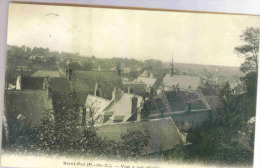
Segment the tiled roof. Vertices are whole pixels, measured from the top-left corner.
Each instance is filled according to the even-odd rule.
[[[48,115],[53,119],[54,119],[52,114],[53,110],[53,108],[52,99],[48,99],[46,90],[27,90],[11,91],[7,91],[6,89],[5,94],[5,104],[4,102],[5,107],[5,111],[4,113],[6,117],[8,133],[9,143],[11,144],[15,142],[18,134],[19,135],[20,134],[24,127],[28,127],[39,124],[44,115]]]
[[[104,137],[105,137],[110,140],[120,141],[120,135],[131,129],[133,130],[140,131],[148,131],[148,133],[151,138],[149,143],[147,147],[143,150],[143,154],[149,154],[172,149],[177,145],[184,144],[186,140],[184,135],[180,132],[174,123],[171,118],[166,118],[162,119],[157,119],[141,121],[131,122],[122,123],[116,124],[112,124],[97,126],[97,132],[99,136]]]
[[[157,79],[151,78],[141,77],[141,76],[137,78],[136,81],[138,82],[142,82],[146,84],[148,88],[150,85],[152,87],[155,83]]]
[[[35,73],[30,76],[35,77],[46,77],[47,76],[51,78],[55,78],[60,77],[60,76],[58,71],[53,71],[43,70],[39,70],[35,72]]]
[[[29,120],[31,124],[37,123],[43,116],[46,112],[54,110],[53,109],[52,100],[48,99],[46,90],[20,90],[18,91],[6,91],[5,94],[5,109],[8,121],[15,121],[18,115],[21,114],[27,119]]]
[[[199,77],[192,76],[176,75],[170,76],[170,74],[168,74],[164,77],[163,82],[164,86],[169,87],[173,87],[174,84],[176,86],[178,84],[179,84],[179,88],[184,89],[189,89],[190,85],[191,86],[191,90],[197,90],[198,87],[202,85],[202,81],[201,80]]]
[[[137,95],[142,95],[146,94],[147,90],[146,92],[146,85],[142,83],[132,83],[134,84],[128,83],[130,84],[123,84],[123,85],[122,89],[126,92],[128,92],[128,87],[132,87],[131,88],[134,94],[135,93]]]
[[[220,107],[221,103],[221,101],[219,97],[217,96],[205,96],[205,98],[209,105],[212,110],[212,115],[213,119],[216,119],[217,115],[217,108]]]
[[[188,95],[186,91],[180,91],[177,93],[174,91],[166,91],[168,92],[164,92],[168,102],[171,108],[171,111],[183,111],[187,110],[187,103],[190,102],[191,104],[191,110],[203,109],[207,109],[206,105],[204,103],[200,98],[196,92],[189,92],[189,94]],[[152,114],[159,113],[161,113],[161,111],[166,111],[166,107],[160,97],[154,97],[154,101],[150,100],[150,108],[152,112]],[[158,110],[159,108],[159,112]]]
[[[28,77],[25,76],[21,78],[22,88],[23,89],[39,90],[43,89],[43,85],[44,79],[46,77]],[[64,77],[60,77],[56,78],[50,78],[52,91],[61,92],[71,92],[71,87],[69,81]]]
[[[106,116],[108,113],[113,114],[112,119],[117,116],[124,116],[123,121],[127,121],[132,114],[131,113],[131,100],[134,95],[133,94],[123,93],[119,100],[110,106],[109,108],[105,109]],[[142,97],[141,96],[137,96],[138,100],[137,103],[137,107],[140,107],[140,102],[142,101]]]
[[[108,72],[88,71],[73,71],[72,80],[72,85],[76,92],[85,92],[88,94],[94,94],[95,85],[98,81],[99,82],[101,91],[102,92],[102,96],[108,99],[111,99],[112,95],[112,91],[114,90],[114,87],[121,88],[122,86],[122,81],[120,77],[114,72]]]

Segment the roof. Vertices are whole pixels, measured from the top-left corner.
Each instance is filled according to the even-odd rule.
[[[179,88],[184,89],[189,89],[190,85],[191,86],[191,90],[197,90],[198,87],[202,85],[202,81],[201,81],[200,77],[191,76],[177,75],[170,76],[170,74],[168,74],[164,77],[163,82],[164,86],[169,87],[173,87],[174,84],[176,86],[178,84],[179,84]]]
[[[187,103],[190,102],[191,104],[191,110],[206,109],[207,109],[207,107],[196,92],[178,91],[178,93],[177,93],[174,91],[166,91],[168,92],[164,92],[171,109],[172,112],[177,111],[186,111],[187,109]],[[153,114],[158,113],[162,113],[157,109],[161,110],[166,111],[166,107],[162,100],[158,97],[154,97],[154,101],[150,101],[151,105],[150,106],[152,112],[151,113]]]
[[[137,82],[141,82],[145,83],[148,87],[151,86],[153,86],[155,83],[157,79],[152,78],[148,78],[139,76],[136,80]]]
[[[92,95],[89,94],[87,97],[85,105],[85,107],[89,108],[93,108],[93,110],[94,110],[99,114],[110,104],[110,100],[100,97]]]
[[[33,74],[30,76],[35,77],[46,77],[47,76],[51,78],[60,77],[59,72],[57,71],[53,71],[43,70],[39,70],[37,71]]]
[[[22,85],[22,89],[26,89],[39,90],[43,89],[43,85],[44,79],[46,77],[32,77],[27,76],[23,77],[22,77],[21,81]],[[71,92],[71,87],[69,81],[64,77],[59,77],[55,78],[50,78],[51,82],[51,85],[52,91],[57,92]]]
[[[145,78],[149,77],[149,75],[146,69],[140,76],[141,77],[145,77]]]
[[[146,90],[147,87],[146,86],[144,83],[132,83],[127,84],[123,84],[122,89],[126,92],[128,92],[128,87],[130,87],[134,94],[135,93],[137,95],[141,95],[139,96],[145,95],[147,91]]]
[[[118,101],[113,104],[106,109],[105,112],[107,114],[114,114],[112,115],[113,121],[116,118],[122,118],[118,116],[124,116],[123,118],[122,121],[127,121],[132,114],[131,115],[132,102],[131,104],[132,99],[130,99],[134,96],[133,94],[123,93]],[[137,107],[140,107],[140,104],[143,98],[140,96],[135,96],[138,98],[137,103]]]
[[[111,99],[112,95],[112,91],[114,90],[114,87],[121,88],[122,86],[122,81],[120,77],[115,72],[91,71],[73,71],[72,80],[72,84],[73,90],[74,88],[76,92],[85,92],[88,94],[94,94],[95,86],[96,83],[99,82],[102,94],[102,96],[106,98]]]
[[[183,144],[185,142],[184,138],[174,123],[171,118],[165,118],[161,119],[157,119],[141,121],[112,124],[97,126],[96,125],[98,135],[102,137],[106,137],[109,141],[110,140],[120,141],[120,135],[131,129],[138,131],[148,131],[149,136],[151,137],[150,141],[147,147],[144,149],[143,154],[148,154],[173,149],[176,145]]]
[[[11,124],[16,121],[19,114],[20,114],[30,121],[31,124],[35,124],[35,123],[39,122],[46,113],[46,112],[51,111],[53,110],[52,99],[48,99],[46,90],[19,90],[17,91],[6,91],[5,94],[5,114],[6,112],[8,122],[11,122]]]
[[[204,96],[206,100],[211,108],[211,109],[215,110],[220,106],[221,102],[219,97],[217,96]]]

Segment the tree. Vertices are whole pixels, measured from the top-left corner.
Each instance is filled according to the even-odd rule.
[[[82,69],[85,70],[90,71],[92,69],[93,65],[90,61],[86,61],[82,63]]]
[[[245,58],[245,62],[241,65],[240,69],[245,73],[249,71],[257,71],[258,67],[258,63],[259,45],[259,32],[260,34],[259,28],[255,28],[251,27],[245,30],[241,36],[240,34],[240,38],[245,44],[241,46],[237,47],[235,47],[235,52],[240,56],[246,57]]]
[[[123,150],[120,152],[124,152],[122,154],[126,156],[135,156],[133,157],[139,156],[141,155],[145,147],[147,147],[149,143],[151,138],[148,131],[144,131],[144,132],[131,129],[129,130],[128,130],[123,134],[121,136],[122,141],[121,145]]]

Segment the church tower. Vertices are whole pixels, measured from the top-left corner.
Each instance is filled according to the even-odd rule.
[[[173,57],[172,58],[172,62],[171,62],[169,67],[170,71],[170,76],[173,76],[174,74],[174,70]]]

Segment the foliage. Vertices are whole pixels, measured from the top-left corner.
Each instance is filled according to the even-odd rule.
[[[69,67],[74,70],[78,70],[82,68],[80,64],[78,63],[80,62],[71,62],[70,64],[69,62]]]
[[[205,123],[200,127],[196,128],[194,132],[190,134],[187,140],[193,143],[188,149],[185,154],[185,157],[190,159],[195,158],[205,161],[239,162],[252,162],[253,157],[254,125],[253,123],[250,128],[247,126],[250,119],[255,116],[256,110],[256,99],[255,94],[251,94],[255,91],[256,83],[256,78],[255,73],[252,72],[252,74],[248,74],[243,78],[245,82],[245,86],[249,91],[243,94],[237,95],[232,94],[230,87],[228,82],[223,85],[222,89],[219,94],[221,104],[217,110],[217,116],[214,122]]]
[[[239,55],[245,57],[245,62],[240,66],[241,71],[245,72],[253,70],[253,71],[257,71],[258,67],[258,63],[259,45],[259,37],[260,33],[259,28],[255,28],[252,27],[248,28],[247,28],[240,37],[240,38],[245,44],[241,46],[235,48],[235,52]]]
[[[145,60],[144,63],[144,68],[148,69],[146,70],[157,69],[163,69],[164,67],[163,68],[163,63],[161,61],[157,60],[149,59],[150,60]]]
[[[127,132],[121,135],[123,149],[124,153],[123,154],[127,156],[127,155],[136,157],[137,156],[141,155],[141,154],[146,146],[149,144],[149,141],[151,137],[149,136],[149,132],[147,131],[143,132],[135,130],[127,130]]]
[[[258,49],[259,41],[259,29],[255,28],[249,28],[239,37],[247,44],[235,48],[235,50],[239,55],[243,55],[247,60],[241,66],[240,71],[247,72],[245,76],[240,79],[246,91],[242,94],[238,95],[232,94],[229,83],[224,83],[219,93],[221,104],[217,111],[217,116],[213,123],[205,123],[191,134],[189,134],[188,141],[193,143],[188,149],[185,154],[186,158],[198,158],[205,161],[216,161],[235,162],[239,163],[244,162],[252,162],[254,145],[254,123],[248,123],[255,116],[256,110],[256,99],[257,79],[258,57],[259,47]]]
[[[82,69],[84,70],[88,70],[89,72],[92,68],[93,64],[92,63],[88,61],[84,61],[82,64]]]
[[[246,92],[247,92],[247,95],[251,98],[255,99],[257,91],[257,72],[255,71],[254,71],[247,73],[243,78],[242,76],[241,81],[244,83]]]

